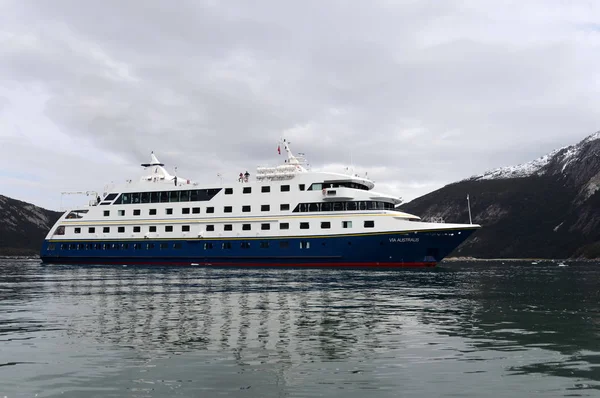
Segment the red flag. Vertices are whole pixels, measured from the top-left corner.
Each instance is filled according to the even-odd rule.
[[[278,144],[278,146],[277,150],[279,155],[281,154],[280,146]]]

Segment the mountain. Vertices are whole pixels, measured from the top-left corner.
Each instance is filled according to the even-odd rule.
[[[0,195],[0,232],[0,255],[38,255],[45,236],[62,213],[52,211],[41,208],[28,203],[9,198],[5,196]]]
[[[446,222],[468,222],[467,193],[470,199],[473,222],[483,225],[481,229],[455,251],[453,255],[486,258],[600,258],[600,131],[576,144],[558,149],[544,156],[524,164],[496,169],[446,186],[401,206],[402,211],[419,215],[425,220],[442,219]]]

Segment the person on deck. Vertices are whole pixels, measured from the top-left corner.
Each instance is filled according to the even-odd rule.
[[[248,171],[246,171],[244,175],[245,178],[244,179],[245,182],[248,182],[249,178],[250,175]]]
[[[238,181],[240,182],[243,182],[244,177],[242,172],[241,174],[240,172],[239,177]]]

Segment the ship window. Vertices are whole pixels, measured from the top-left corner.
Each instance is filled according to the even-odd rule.
[[[142,247],[140,243],[134,243],[133,246],[134,250],[140,250]]]
[[[342,227],[345,228],[352,228],[352,221],[342,221]]]
[[[164,191],[159,193],[160,197],[160,202],[163,203],[167,203],[169,200],[169,193],[166,191]]]
[[[133,215],[136,216],[140,216],[141,214],[141,210],[139,209],[134,209],[133,211]]]
[[[167,215],[172,215],[173,213],[173,208],[166,208],[165,211]]]
[[[185,191],[180,191],[180,202],[186,202],[190,201],[190,191],[188,190],[183,190]]]
[[[103,233],[110,233],[110,227],[103,227]]]
[[[110,215],[110,211],[108,210],[104,210],[103,213],[105,217],[111,216]]]
[[[333,202],[333,211],[343,211],[344,209],[344,203],[342,202]]]
[[[261,211],[270,211],[270,205],[261,205]]]
[[[207,213],[214,213],[214,207],[207,207],[206,212]]]
[[[199,207],[196,207],[192,208],[192,213],[194,214],[198,214],[200,213],[200,209]]]
[[[249,205],[245,205],[243,206],[242,207],[242,212],[250,212],[251,210],[251,206]]]
[[[309,229],[309,223],[307,222],[301,222],[300,225],[300,229]]]
[[[231,247],[231,242],[223,242],[222,245],[222,249],[231,249],[232,245]]]
[[[174,243],[173,246],[174,249],[180,249],[182,248],[182,244],[180,243]]]
[[[206,242],[208,243],[204,243],[204,250],[211,249],[213,249],[213,245],[212,242]]]
[[[65,233],[65,227],[63,226],[59,226],[56,230],[55,235],[64,235]]]
[[[269,193],[270,191],[270,186],[262,186],[261,188],[261,192],[264,193]]]
[[[374,221],[368,220],[370,221],[364,221],[364,227],[367,228],[374,228]]]
[[[121,200],[119,201],[123,203],[121,204],[130,204],[131,202],[131,194],[127,193],[125,193],[121,195]]]
[[[289,223],[280,223],[279,226],[280,230],[288,230],[289,228]]]
[[[225,193],[226,195],[230,195],[233,194],[233,188],[225,188]]]
[[[49,249],[47,250],[54,251],[55,249],[55,245],[54,243],[50,243],[47,248]]]
[[[241,242],[241,245],[240,245],[242,249],[249,249],[250,247],[250,242]]]
[[[246,231],[251,230],[251,224],[243,224],[242,226],[242,230]]]
[[[72,211],[67,215],[66,219],[79,219],[83,217],[83,215],[79,213],[87,213],[87,211]]]
[[[190,201],[200,201],[200,194],[198,190],[191,190],[190,193]]]
[[[131,203],[136,204],[140,203],[140,194],[138,193],[132,193],[131,196]]]
[[[283,185],[280,187],[281,191],[282,192],[289,192],[290,190],[290,185]]]
[[[150,193],[148,192],[142,192],[140,195],[140,202],[145,204],[146,203],[150,203]]]
[[[261,230],[270,230],[270,224],[266,223],[262,223],[264,224],[261,224]]]
[[[310,247],[310,242],[306,241],[300,241],[300,248],[303,249],[309,249]]]
[[[190,214],[190,208],[182,208],[182,214]]]
[[[190,226],[188,225],[182,225],[182,232],[189,232],[190,230]]]
[[[305,191],[305,184],[299,184],[299,190],[301,191]]]
[[[125,216],[125,210],[118,210],[118,216]]]
[[[225,206],[224,208],[224,212],[227,213],[231,213],[232,211],[232,206]]]
[[[142,232],[141,231],[141,227],[139,226],[134,226],[133,228],[133,232],[136,233]]]
[[[322,189],[322,184],[320,183],[314,183],[307,189],[315,191],[314,190],[318,191]]]
[[[76,227],[75,229],[74,227],[74,232],[75,234],[79,234],[81,233],[81,229],[80,227]]]
[[[111,193],[107,195],[104,199],[106,201],[111,201],[115,199],[118,194],[116,193]]]
[[[179,191],[171,191],[169,197],[169,201],[172,202],[179,202]]]
[[[155,209],[149,209],[149,215],[155,215],[157,214],[157,210]]]
[[[332,211],[332,203],[328,202],[325,202],[321,204],[321,211]],[[315,204],[310,204],[313,205]],[[315,210],[310,210],[313,211]]]
[[[168,243],[160,243],[159,248],[162,249],[168,249],[168,245],[169,247]]]
[[[233,229],[232,224],[225,224],[224,227],[224,231],[232,231]]]
[[[165,232],[173,232],[173,226],[168,225],[166,226],[165,227]]]
[[[156,232],[157,228],[156,230],[156,226],[149,226],[149,232]]]
[[[206,225],[206,231],[214,231],[214,225]]]
[[[151,192],[150,195],[150,202],[153,203],[159,203],[160,201],[160,197],[159,192]]]
[[[260,242],[260,248],[269,248],[269,242],[267,241],[264,241]]]
[[[88,229],[88,233],[95,233],[95,227],[89,227]]]
[[[330,229],[331,227],[331,226],[330,222],[321,222],[321,228],[324,229]]]
[[[290,205],[288,204],[280,204],[280,211],[286,211],[290,210]]]
[[[289,246],[289,242],[287,241],[280,241],[279,243],[279,247],[282,248],[288,248]]]
[[[146,249],[149,250],[153,249],[155,248],[155,244],[153,243],[149,243],[146,245]]]
[[[320,211],[319,206],[321,204],[317,203],[309,203],[308,206],[308,211],[311,212],[316,212]],[[326,204],[328,203],[324,203],[322,204]]]
[[[125,231],[125,227],[118,227],[118,233],[124,233]]]
[[[346,209],[349,211],[354,211],[358,209],[357,204],[357,202],[347,202],[346,205]]]
[[[250,194],[251,192],[251,187],[244,187],[243,190],[243,194]]]

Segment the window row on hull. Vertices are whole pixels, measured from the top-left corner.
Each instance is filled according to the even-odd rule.
[[[131,193],[123,193],[112,203],[114,204],[167,203],[184,202],[205,201],[209,201],[222,190],[219,188],[212,188],[210,189],[180,190],[168,191],[147,192]]]
[[[102,242],[98,243],[65,243],[58,245],[54,243],[50,243],[47,248],[48,251],[70,251],[83,250],[87,251],[92,250],[100,250],[104,251],[111,250],[152,250],[157,249],[161,250],[182,249],[181,242],[170,243],[166,242],[147,242],[118,243],[110,242]],[[244,241],[238,242],[234,242],[228,241],[218,244],[214,242],[205,242],[202,246],[204,250],[217,249],[227,250],[233,248],[237,245],[242,249],[248,249],[255,245],[260,248],[268,248],[276,246],[280,248],[290,248],[290,241],[281,240],[278,245],[274,242],[267,241],[253,242]],[[310,249],[310,241],[299,241],[299,249]]]
[[[370,210],[394,210],[394,205],[390,203],[381,201],[341,201],[339,202],[322,202],[300,203],[294,208],[293,212],[310,212],[333,211],[347,211]]]
[[[127,228],[123,226],[115,227],[118,233],[125,233],[130,228],[132,233],[142,233],[142,226],[134,226]],[[331,229],[331,221],[320,221],[320,229]],[[365,220],[363,223],[364,228],[375,228],[374,220]],[[279,222],[279,230],[290,230],[290,223],[287,222]],[[248,231],[252,230],[252,223],[244,223],[240,225],[242,231]],[[64,226],[59,226],[53,235],[65,235],[66,230]],[[144,227],[144,232],[157,233],[157,226],[150,226]],[[301,222],[298,224],[300,229],[305,230],[310,229],[310,222]],[[352,228],[352,221],[341,221],[341,226],[345,229]],[[271,223],[260,223],[260,230],[271,230]],[[224,231],[233,231],[234,224],[221,224]],[[107,234],[115,231],[109,226],[103,226],[101,232]],[[215,231],[215,224],[206,224],[204,228],[208,232]],[[83,232],[82,227],[72,227],[73,234],[80,234]],[[164,225],[164,232],[174,232],[173,225]],[[190,232],[190,225],[181,225],[181,232]],[[91,234],[96,233],[96,227],[88,227],[87,232]],[[100,232],[100,227],[97,231]]]

